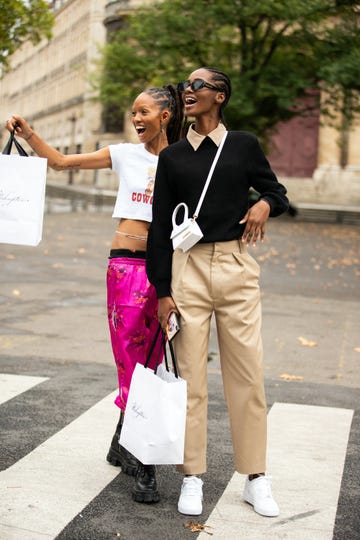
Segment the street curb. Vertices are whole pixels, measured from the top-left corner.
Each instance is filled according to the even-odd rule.
[[[70,202],[71,209],[75,211],[86,210],[91,206],[100,210],[104,207],[113,207],[115,203],[117,192],[113,190],[109,190],[83,185],[71,185],[59,184],[52,182],[47,182],[46,191],[47,198],[54,199],[64,199]],[[360,207],[356,206],[332,205],[305,203],[297,203],[292,200],[291,210],[284,217],[288,218],[289,216],[296,221],[302,221],[332,223],[339,223],[360,226]]]

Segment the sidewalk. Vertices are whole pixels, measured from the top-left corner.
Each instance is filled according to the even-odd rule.
[[[86,185],[69,185],[51,182],[48,182],[46,190],[47,199],[46,212],[51,213],[58,211],[57,209],[67,209],[71,211],[86,210],[90,208],[101,209],[114,206],[117,193],[116,191],[104,189]],[[310,203],[292,203],[297,215],[291,215],[292,219],[299,221],[321,222],[328,223],[343,223],[349,225],[356,225],[360,226],[360,206],[329,205]]]
[[[360,373],[359,368],[359,252],[360,228],[342,224],[296,223],[290,218],[270,220],[264,242],[251,251],[261,264],[265,385],[269,410],[269,436],[268,471],[273,477],[273,492],[282,512],[278,518],[261,518],[241,498],[244,477],[235,474],[228,416],[224,400],[216,335],[212,331],[209,366],[208,472],[204,476],[204,513],[194,520],[178,513],[176,507],[182,478],[172,467],[160,466],[158,472],[161,499],[156,508],[138,504],[131,499],[133,480],[109,465],[104,458],[119,415],[109,394],[116,388],[116,376],[108,333],[105,282],[108,252],[115,225],[110,209],[68,212],[69,199],[59,199],[59,210],[45,216],[42,242],[38,247],[2,245],[0,272],[0,295],[2,303],[0,371],[8,375],[0,388],[1,398],[9,387],[8,377],[34,386],[2,404],[0,464],[3,470],[4,498],[0,537],[4,540],[54,538],[59,529],[57,540],[114,540],[115,536],[136,540],[185,540],[189,539],[238,540],[356,540],[360,529],[359,494]],[[184,525],[191,521],[208,525],[208,532],[193,533]]]

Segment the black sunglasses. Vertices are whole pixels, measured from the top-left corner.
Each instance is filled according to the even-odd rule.
[[[221,89],[209,83],[202,79],[198,78],[197,78],[192,81],[193,82],[188,81],[188,80],[184,82],[178,83],[177,88],[180,93],[183,93],[186,89],[190,87],[195,92],[203,88],[206,88],[217,91],[221,91]]]

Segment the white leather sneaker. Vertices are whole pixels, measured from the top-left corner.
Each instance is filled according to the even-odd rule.
[[[202,512],[202,505],[203,495],[202,491],[203,481],[199,478],[195,476],[191,476],[187,477],[184,477],[181,489],[181,492],[178,503],[178,511],[183,514],[190,515],[200,515]]]
[[[248,477],[246,479],[243,497],[245,501],[252,505],[255,511],[261,515],[269,517],[275,517],[279,515],[279,508],[272,495],[270,477],[268,476],[260,476],[250,481]]]

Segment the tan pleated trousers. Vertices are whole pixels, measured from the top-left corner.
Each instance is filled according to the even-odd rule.
[[[173,255],[172,272],[172,295],[181,315],[181,330],[174,339],[174,346],[180,374],[188,382],[188,403],[185,442],[185,453],[184,464],[178,467],[181,472],[192,475],[204,473],[206,469],[208,387],[207,382],[208,347],[211,317],[215,314],[225,399],[228,407],[236,470],[244,474],[258,473],[266,471],[266,435],[267,413],[263,377],[261,327],[261,313],[258,263],[248,254],[246,246],[241,242],[237,240],[228,242],[197,244],[187,252],[176,250]]]

